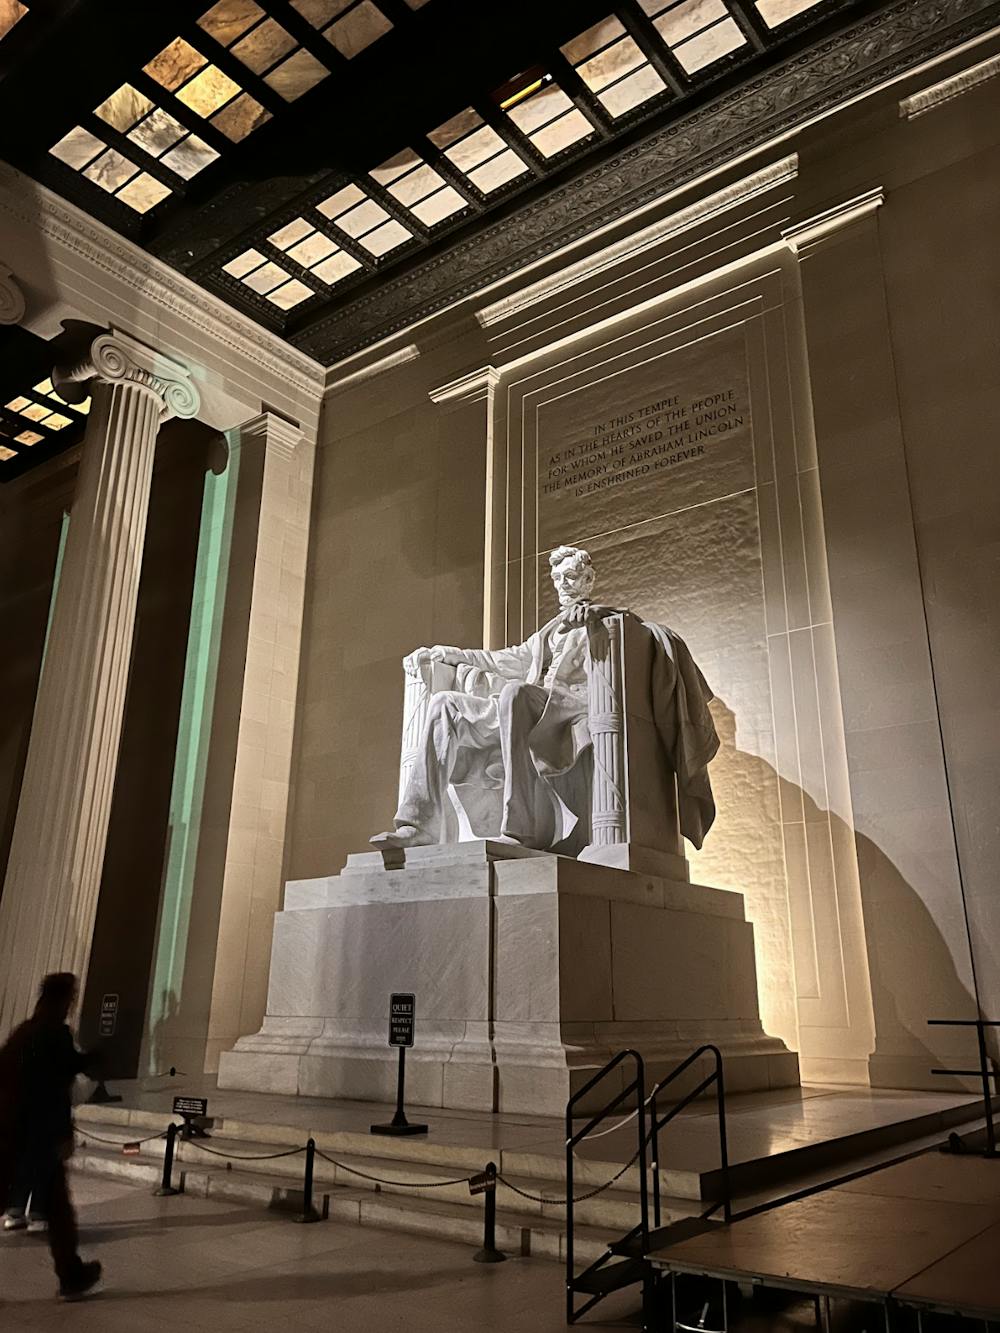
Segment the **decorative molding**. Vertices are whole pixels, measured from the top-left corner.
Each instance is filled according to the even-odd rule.
[[[263,441],[265,452],[286,460],[291,459],[304,437],[304,433],[298,425],[288,421],[272,412],[265,412],[241,425],[237,428],[241,444],[248,439],[258,439]]]
[[[1000,54],[989,58],[954,75],[900,100],[899,107],[901,118],[913,119],[950,101],[1000,75]]]
[[[332,369],[327,378],[326,394],[338,393],[382,374],[401,365],[414,361],[421,355],[418,345],[410,344],[386,355],[356,370],[341,375],[341,365]]]
[[[90,382],[95,379],[110,384],[131,384],[149,392],[162,402],[161,421],[174,417],[186,418],[195,416],[200,406],[200,395],[192,381],[190,371],[179,362],[117,330],[112,330],[96,337],[79,360],[69,365],[56,367],[52,372],[53,386],[68,403],[82,402],[90,393]]]
[[[996,25],[1000,19],[999,0],[902,0],[666,126],[472,236],[449,247],[409,271],[369,289],[295,335],[295,345],[326,363],[353,353],[442,310],[681,187],[861,95],[886,86],[916,66]]]
[[[818,243],[827,239],[852,224],[874,213],[884,202],[884,189],[880,186],[873,189],[782,230],[781,236],[790,249],[800,257]]]
[[[488,399],[500,378],[499,372],[493,366],[484,366],[439,387],[428,391],[431,401],[437,404],[445,404],[455,407]]]
[[[323,385],[323,368],[306,352],[297,350],[130,241],[101,224],[64,199],[6,164],[0,164],[0,211],[18,222],[36,239],[39,235],[81,258],[96,269],[126,283],[145,300],[203,332],[209,340],[227,347],[238,357],[248,361],[296,389],[320,397]]]
[[[477,311],[476,318],[482,328],[488,328],[624,261],[636,258],[660,243],[689,229],[703,221],[795,178],[798,171],[798,155],[793,153],[748,176],[725,187],[564,268]]]
[[[11,270],[0,262],[0,325],[15,325],[20,323],[25,311],[25,301],[23,293],[14,278]]]

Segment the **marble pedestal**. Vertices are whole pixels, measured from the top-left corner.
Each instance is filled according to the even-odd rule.
[[[288,883],[284,910],[276,915],[267,1014],[263,1027],[220,1058],[219,1087],[387,1102],[395,1094],[396,1052],[386,1047],[390,991],[416,994],[416,1045],[407,1058],[407,1099],[416,1105],[561,1115],[568,1097],[623,1046],[640,1049],[656,1078],[706,1040],[722,1047],[730,1090],[753,1090],[798,1084],[797,1056],[763,1031],[759,1020],[752,927],[745,919],[742,895],[486,841],[410,849],[389,869],[378,852],[354,855],[340,876]]]

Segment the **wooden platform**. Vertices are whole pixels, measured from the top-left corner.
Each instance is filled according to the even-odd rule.
[[[724,1278],[839,1298],[900,1303],[926,1309],[986,1319],[1000,1316],[1000,1161],[930,1152],[847,1184],[656,1251],[650,1258],[662,1270]]]

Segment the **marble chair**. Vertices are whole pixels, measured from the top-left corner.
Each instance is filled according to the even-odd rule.
[[[676,780],[667,761],[652,715],[650,680],[654,648],[639,619],[624,610],[602,617],[603,632],[591,635],[587,656],[588,716],[592,745],[571,772],[552,784],[578,822],[570,837],[554,842],[550,850],[579,859],[682,881],[689,878],[678,822]],[[428,705],[433,694],[448,689],[479,694],[499,693],[505,681],[474,667],[433,662],[422,665],[419,675],[405,677],[399,792],[401,801],[425,726]],[[494,786],[453,781],[448,790],[450,807],[446,812],[441,839],[442,844],[497,837],[501,823],[502,772],[496,772]]]

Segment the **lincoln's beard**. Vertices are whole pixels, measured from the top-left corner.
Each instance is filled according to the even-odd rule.
[[[593,580],[589,583],[575,589],[557,589],[557,594],[560,607],[566,608],[580,602],[589,600],[593,587]]]

